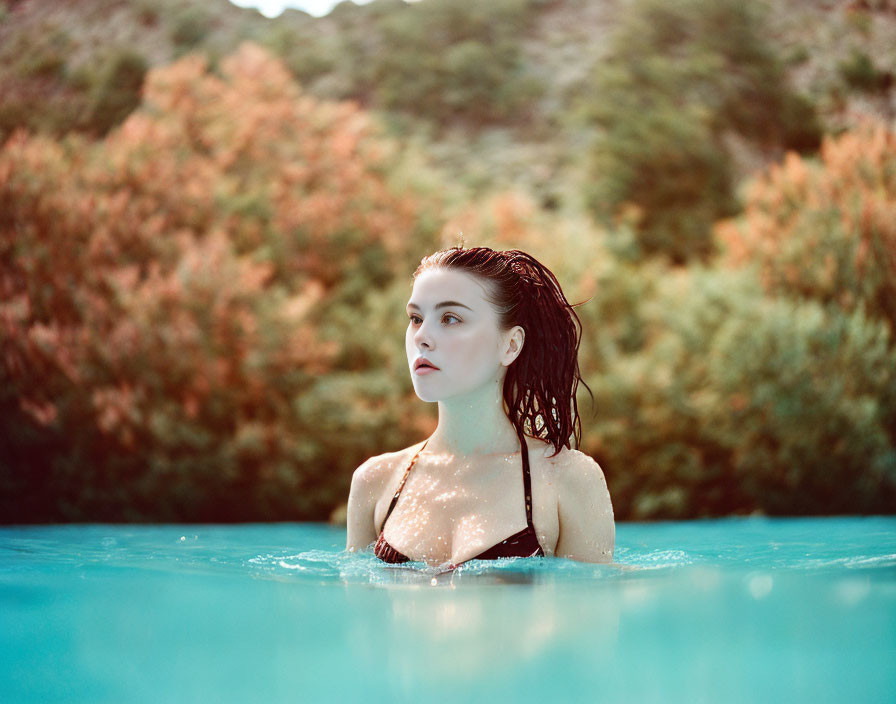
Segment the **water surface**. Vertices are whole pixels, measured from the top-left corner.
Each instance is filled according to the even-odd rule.
[[[147,526],[82,525],[0,528],[0,702],[160,702],[509,701],[520,702],[896,702],[896,517],[817,519],[753,519],[617,525],[616,565],[589,565],[566,560],[533,558],[469,563],[445,574],[421,564],[385,565],[371,555],[343,553],[345,531],[318,524]]]

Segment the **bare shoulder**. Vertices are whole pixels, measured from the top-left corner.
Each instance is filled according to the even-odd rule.
[[[352,483],[371,488],[381,484],[387,483],[397,467],[402,465],[409,461],[421,444],[417,444],[397,451],[385,453],[368,458],[353,472]]]
[[[589,562],[605,562],[612,561],[615,539],[615,529],[612,504],[603,470],[592,457],[577,450],[564,449],[553,459],[556,474],[560,535],[556,551],[558,556]]]
[[[565,484],[575,486],[583,484],[598,484],[605,485],[606,483],[603,471],[599,464],[590,456],[576,449],[563,448],[554,459],[559,479]]]
[[[360,486],[371,487],[386,480],[389,474],[388,469],[392,466],[391,455],[396,453],[386,453],[373,456],[366,460],[354,470],[352,477],[352,486]]]
[[[419,445],[394,452],[390,452],[370,457],[355,470],[352,477],[347,509],[347,549],[352,550],[361,549],[370,543],[376,536],[374,521],[375,506],[397,468],[408,461]]]
[[[576,485],[582,483],[595,482],[605,484],[604,471],[592,457],[578,450],[564,447],[554,456],[552,446],[544,444],[541,462],[546,472],[550,477],[563,485]],[[539,450],[543,443],[539,442]]]

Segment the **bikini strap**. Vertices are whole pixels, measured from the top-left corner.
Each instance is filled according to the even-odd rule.
[[[534,524],[532,516],[532,498],[530,468],[528,449],[524,434],[518,431],[521,444],[521,450],[523,469],[524,491],[526,512],[527,526],[534,530]]]
[[[407,480],[411,470],[415,464],[420,454],[428,442],[428,438],[418,450],[412,459],[399,485],[397,490],[392,499],[386,515],[381,525],[380,533],[383,532],[385,524],[392,512],[397,502],[399,496]]]

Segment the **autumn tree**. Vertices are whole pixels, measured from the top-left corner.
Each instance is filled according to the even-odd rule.
[[[197,55],[148,73],[142,106],[100,142],[72,136],[60,141],[18,133],[0,151],[0,504],[7,520],[230,520],[256,518],[321,518],[339,499],[372,434],[398,435],[413,421],[402,415],[401,386],[382,381],[392,367],[381,358],[394,350],[377,339],[378,316],[394,316],[388,294],[397,273],[405,275],[432,239],[419,201],[389,184],[396,159],[363,112],[351,104],[322,103],[303,94],[280,63],[254,45],[244,45],[214,71]]]
[[[863,307],[870,315],[885,321],[896,334],[896,134],[885,126],[869,122],[837,137],[825,138],[818,159],[806,159],[793,152],[750,185],[743,217],[720,224],[716,231],[726,250],[725,260],[732,266],[756,265],[767,291],[836,305],[848,311]]]

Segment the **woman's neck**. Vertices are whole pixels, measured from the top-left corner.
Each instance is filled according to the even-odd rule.
[[[488,454],[510,454],[520,449],[520,441],[516,431],[505,412],[502,392],[503,384],[502,378],[493,384],[487,384],[466,395],[439,401],[439,419],[437,427],[427,444],[426,451],[461,456]]]

